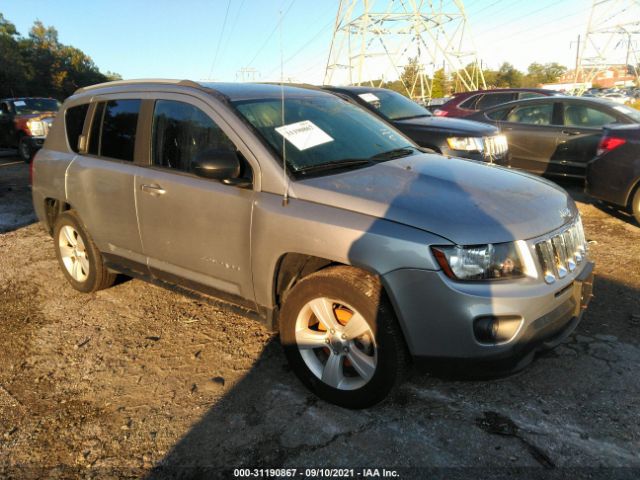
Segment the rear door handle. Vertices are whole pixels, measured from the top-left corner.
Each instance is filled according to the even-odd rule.
[[[158,185],[141,184],[141,190],[152,195],[162,195],[166,193],[167,192],[163,188]]]
[[[564,130],[562,130],[562,134],[569,136],[574,136],[579,135],[582,133],[578,131]]]

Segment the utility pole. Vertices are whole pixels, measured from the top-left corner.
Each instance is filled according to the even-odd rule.
[[[635,48],[636,42],[632,39],[640,37],[640,0],[593,0],[586,33],[575,72],[575,83],[582,79],[582,86],[578,88],[578,93],[582,94],[586,89],[586,84],[593,81],[597,75],[613,65],[625,65],[625,72],[631,58],[636,66],[638,62],[638,53]],[[626,44],[626,51],[622,48]],[[638,79],[636,74],[636,84]]]
[[[474,90],[486,87],[479,61],[469,33],[463,0],[453,0],[449,2],[437,0],[340,0],[323,84],[341,85],[348,84],[382,86],[382,79],[397,79],[402,82],[404,93],[413,98],[431,99],[434,75],[441,64],[444,71],[448,72],[460,90]],[[417,73],[410,83],[404,81],[402,74],[407,66],[417,67]]]

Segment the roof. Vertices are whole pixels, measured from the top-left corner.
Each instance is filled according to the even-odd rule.
[[[191,80],[165,79],[138,79],[134,80],[121,80],[93,85],[78,89],[74,94],[80,94],[96,90],[117,87],[124,87],[131,86],[138,87],[164,85],[194,88],[211,93],[219,93],[231,101],[254,99],[280,98],[283,90],[286,97],[331,95],[320,90],[312,90],[294,85],[283,84],[253,83],[196,82]]]

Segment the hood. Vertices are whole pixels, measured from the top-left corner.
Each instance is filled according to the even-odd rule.
[[[419,130],[421,129],[434,131],[435,130],[461,136],[486,136],[498,133],[498,129],[494,126],[474,121],[454,118],[432,116],[430,117],[424,117],[395,121],[394,124],[401,129],[406,129]]]
[[[292,184],[292,193],[296,198],[365,214],[415,227],[446,238],[457,244],[468,245],[530,239],[550,232],[562,226],[578,213],[573,201],[564,190],[543,179],[486,163],[437,155],[420,154],[342,173],[299,181]]]

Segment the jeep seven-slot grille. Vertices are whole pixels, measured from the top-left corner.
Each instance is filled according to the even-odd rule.
[[[508,145],[506,137],[503,135],[493,135],[495,136],[483,137],[484,151],[483,153],[485,158],[498,159],[504,157],[508,150]]]
[[[576,269],[577,265],[581,263],[586,257],[587,245],[581,220],[579,217],[576,221],[563,230],[551,237],[536,243],[536,251],[544,276],[544,280],[548,283],[553,283],[559,278],[563,278],[569,273]]]

